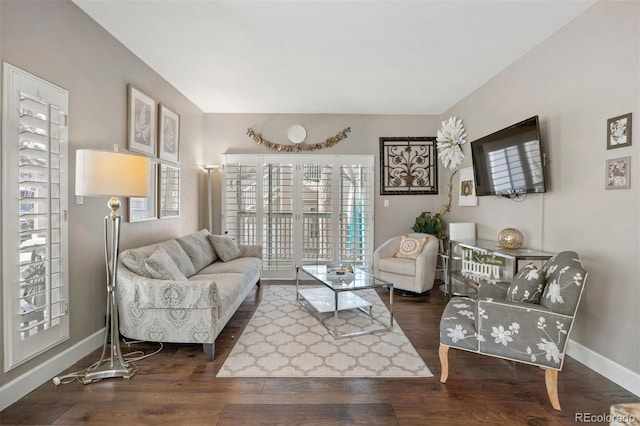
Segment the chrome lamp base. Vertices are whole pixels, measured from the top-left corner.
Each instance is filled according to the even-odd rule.
[[[116,212],[119,205],[117,198],[113,197],[108,204],[113,211],[104,219],[105,251],[105,257],[107,273],[107,298],[105,336],[102,353],[100,360],[87,369],[80,380],[85,385],[102,379],[121,377],[127,379],[131,378],[138,369],[123,359],[120,347],[117,304],[115,292],[117,268],[117,260],[119,251],[120,215]],[[111,221],[111,228],[111,244],[109,244],[109,225]]]

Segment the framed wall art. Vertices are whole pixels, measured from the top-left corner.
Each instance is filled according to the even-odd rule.
[[[459,206],[477,206],[477,197],[475,191],[475,184],[474,180],[473,167],[469,167],[460,169],[459,180]]]
[[[156,102],[151,98],[130,84],[128,86],[128,149],[131,151],[149,155],[156,156],[155,128],[156,110]]]
[[[157,189],[158,163],[151,161],[149,169],[149,197],[128,197],[128,222],[138,222],[157,219]]]
[[[160,103],[159,108],[159,124],[158,128],[159,142],[159,157],[160,159],[177,163],[179,162],[179,147],[180,125],[180,116],[176,113]]]
[[[159,203],[159,218],[165,218],[178,217],[180,213],[180,168],[165,164],[160,164],[159,189],[160,198]]]
[[[380,137],[380,191],[381,195],[403,195],[438,194],[437,158],[435,142],[435,137]]]
[[[606,159],[606,174],[605,189],[626,189],[630,188],[630,168],[631,156],[612,159]]]
[[[629,146],[632,144],[632,113],[622,115],[607,120],[607,149],[611,149]]]

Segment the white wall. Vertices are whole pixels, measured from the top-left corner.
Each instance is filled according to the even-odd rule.
[[[6,373],[0,371],[0,384],[5,384],[49,361],[103,328],[106,302],[103,226],[103,218],[108,213],[107,198],[85,198],[83,206],[74,204],[75,170],[75,151],[80,148],[110,149],[117,143],[121,151],[126,150],[127,118],[127,84],[131,83],[157,101],[165,104],[181,116],[181,200],[182,210],[180,218],[129,224],[123,221],[121,232],[121,249],[157,241],[195,231],[198,225],[200,171],[197,165],[201,163],[204,114],[200,110],[72,3],[66,0],[52,1],[43,0],[15,1],[1,0],[0,5],[0,19],[1,59],[64,88],[69,91],[69,251],[70,339],[28,362]],[[126,201],[123,200],[122,214],[126,209]]]
[[[470,141],[534,115],[540,115],[542,136],[549,158],[548,172],[549,192],[543,195],[531,195],[521,203],[495,197],[479,197],[478,207],[454,207],[450,220],[478,222],[478,236],[495,240],[500,229],[511,226],[523,231],[526,246],[552,251],[573,250],[579,253],[589,273],[585,291],[571,338],[577,342],[636,374],[640,374],[640,308],[639,250],[640,234],[640,151],[639,65],[640,3],[633,1],[614,2],[602,0],[441,116],[455,115],[464,120]],[[633,112],[633,146],[607,151],[606,119]],[[631,155],[631,189],[604,191],[605,159]],[[466,145],[465,166],[471,165],[470,146]]]
[[[423,211],[438,211],[441,206],[442,195],[445,186],[440,178],[440,195],[380,195],[379,144],[379,137],[408,136],[435,136],[440,123],[435,116],[374,115],[282,114],[206,114],[204,154],[210,163],[222,163],[222,155],[226,153],[276,153],[259,144],[245,134],[248,127],[260,133],[266,139],[275,143],[288,144],[287,131],[290,126],[297,123],[302,124],[307,130],[306,143],[322,142],[347,127],[352,128],[348,137],[333,147],[312,152],[319,154],[364,154],[375,155],[375,229],[374,246],[376,247],[389,238],[398,234],[410,232],[416,217]],[[220,232],[220,174],[216,173],[213,198],[215,207],[214,232]],[[384,199],[389,200],[389,207],[384,207]]]

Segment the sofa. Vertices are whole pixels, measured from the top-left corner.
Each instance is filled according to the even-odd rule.
[[[180,343],[202,343],[206,361],[213,361],[216,338],[254,286],[259,284],[262,266],[261,245],[238,245],[229,237],[211,234],[204,229],[183,237],[141,247],[124,250],[118,257],[116,294],[120,334],[130,339],[150,341]]]

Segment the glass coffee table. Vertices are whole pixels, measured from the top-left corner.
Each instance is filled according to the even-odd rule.
[[[340,275],[336,274],[337,266],[314,265],[296,265],[296,297],[298,302],[317,319],[324,328],[336,339],[392,330],[393,326],[393,283],[381,279],[361,269],[354,268],[352,273],[348,272]],[[358,290],[387,288],[389,292],[389,316],[388,323],[378,316],[380,312],[374,315],[372,303],[356,294]],[[357,310],[368,316],[371,321],[376,323],[376,327],[344,332],[340,330],[339,311]],[[319,283],[323,286],[300,285],[300,273],[304,273],[313,279],[314,283]]]

